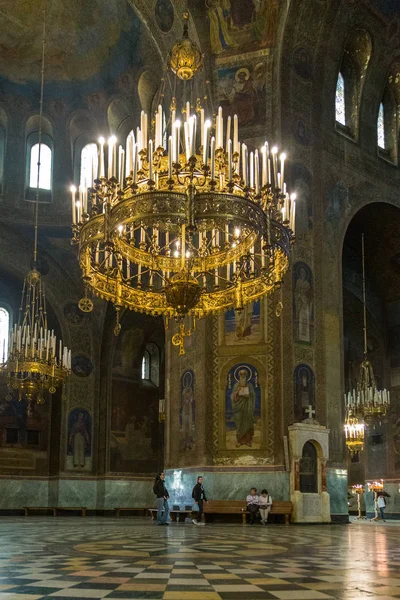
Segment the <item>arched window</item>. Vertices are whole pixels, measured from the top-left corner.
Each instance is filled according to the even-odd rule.
[[[40,153],[40,171],[39,188],[43,190],[51,190],[52,155],[52,149],[47,145],[42,142]],[[36,189],[37,185],[39,153],[39,143],[35,143],[31,148],[30,155],[30,166],[29,187]]]
[[[379,108],[377,124],[377,134],[378,144],[379,148],[384,149],[385,149],[386,146],[385,141],[385,121],[384,106],[382,102],[381,101]]]
[[[135,131],[131,130],[128,135],[126,139],[126,159],[125,163],[126,177],[128,177],[129,176],[132,169],[133,161],[133,149],[135,142],[135,137],[134,132]]]
[[[341,72],[339,72],[337,82],[336,89],[335,104],[335,108],[336,122],[337,122],[344,126],[346,125],[345,96],[345,85],[344,78]]]
[[[82,148],[81,153],[80,185],[84,188],[91,187],[94,178],[94,174],[98,173],[98,151],[96,143],[88,143]]]
[[[0,306],[0,363],[6,361],[8,356],[9,333],[10,321],[10,316],[8,311],[2,306]]]
[[[142,362],[142,380],[149,380],[150,378],[150,356],[149,351],[145,350],[143,355]]]

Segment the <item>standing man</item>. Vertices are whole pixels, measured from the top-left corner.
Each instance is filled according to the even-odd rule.
[[[203,502],[207,502],[207,500],[203,484],[203,478],[204,477],[200,476],[197,478],[197,482],[192,491],[192,497],[198,506],[198,510],[197,519],[192,519],[192,522],[196,525],[200,525],[204,526],[206,522],[202,522],[203,508]]]
[[[169,523],[167,522],[169,514],[169,507],[168,502],[169,496],[168,491],[165,486],[165,474],[166,473],[162,472],[156,476],[155,482],[153,487],[153,491],[156,495],[157,517],[157,525],[169,525]]]
[[[378,494],[377,503],[378,508],[380,513],[380,516],[383,521],[385,521],[385,516],[384,512],[386,507],[386,500],[383,494]]]

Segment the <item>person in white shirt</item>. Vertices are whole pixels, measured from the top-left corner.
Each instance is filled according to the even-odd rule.
[[[268,516],[272,506],[272,497],[268,493],[267,489],[263,489],[259,498],[259,510],[261,517],[261,523],[265,525],[267,524]]]
[[[386,506],[386,501],[384,496],[382,495],[378,495],[377,502],[378,508],[380,512],[381,519],[384,521],[385,521],[384,515],[384,511]]]
[[[259,507],[259,497],[257,494],[257,489],[253,487],[250,491],[250,494],[246,496],[247,510],[249,513],[249,519],[250,525],[253,525],[257,516]]]

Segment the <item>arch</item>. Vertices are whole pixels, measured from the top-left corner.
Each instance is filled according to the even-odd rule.
[[[73,181],[81,181],[81,168],[82,152],[84,147],[90,144],[95,144],[99,135],[97,121],[88,111],[79,110],[71,116],[67,124],[67,130],[69,134],[71,145],[71,149],[73,169]]]
[[[138,85],[138,92],[142,110],[144,110],[148,113],[152,112],[151,111],[153,100],[158,88],[158,84],[156,79],[152,72],[146,70],[142,72],[139,78]]]
[[[352,137],[358,140],[359,126],[359,120],[363,90],[365,85],[366,75],[372,52],[372,40],[370,34],[364,29],[359,29],[355,28],[347,36],[340,66],[338,72],[335,97],[335,110],[336,126],[339,131]]]
[[[80,170],[80,187],[85,188],[92,187],[92,183],[94,178],[92,173],[98,173],[98,149],[97,144],[93,142],[89,142],[83,147],[81,151]]]
[[[300,492],[305,493],[318,493],[318,469],[319,465],[318,456],[318,450],[316,444],[313,440],[307,440],[303,446],[302,451],[302,455],[300,459]]]
[[[117,97],[112,100],[109,105],[107,111],[107,119],[110,132],[117,135],[119,143],[121,143],[122,139],[127,136],[126,129],[128,127],[132,128],[133,120],[132,110],[129,102],[124,98]]]
[[[26,153],[26,200],[31,201],[36,201],[37,178],[38,172],[39,146],[39,132],[40,120],[39,115],[32,115],[27,120],[25,125]],[[54,138],[53,127],[49,119],[44,116],[42,118],[42,131],[41,140],[40,159],[39,202],[50,202],[51,200],[53,162]]]

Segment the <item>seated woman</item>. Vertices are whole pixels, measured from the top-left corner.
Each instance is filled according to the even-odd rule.
[[[263,489],[259,498],[259,510],[261,517],[261,523],[265,525],[267,524],[268,516],[272,506],[272,497],[268,493],[267,489]]]
[[[257,489],[253,487],[250,491],[250,494],[246,496],[247,510],[249,513],[249,522],[252,526],[254,523],[258,512],[259,506],[259,497],[257,494]]]

